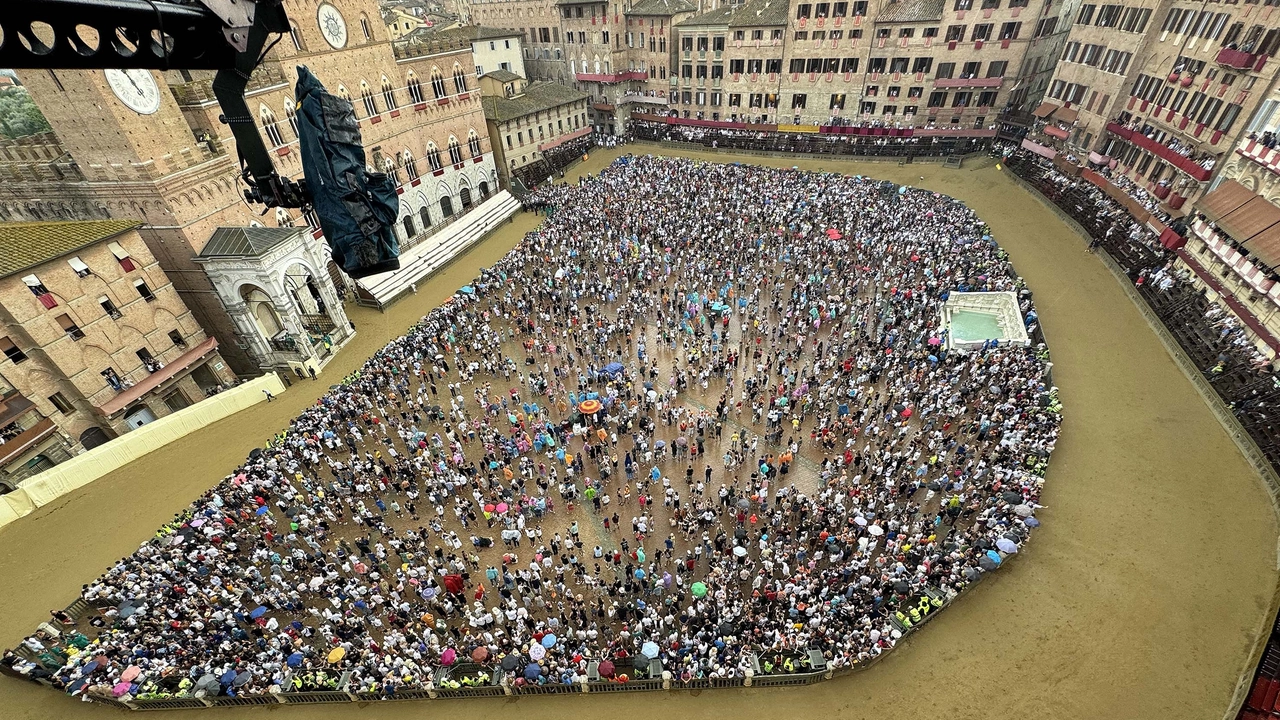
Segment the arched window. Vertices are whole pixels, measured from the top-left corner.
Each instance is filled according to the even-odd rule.
[[[461,146],[460,145],[456,138],[451,136],[449,141],[448,150],[451,162],[451,164],[457,164],[462,162]]]
[[[385,104],[388,110],[394,110],[398,107],[394,93],[394,89],[386,76],[382,76],[382,86],[381,90]]]
[[[465,211],[471,208],[472,204],[471,192],[469,188],[464,187],[460,189],[460,198],[463,210]]]
[[[286,208],[275,208],[275,216],[278,227],[293,227],[293,220]]]
[[[410,72],[407,79],[407,88],[412,102],[416,104],[425,102],[422,88],[419,81],[414,74]]]
[[[428,147],[427,152],[427,158],[430,166],[433,171],[440,170],[442,167],[439,150],[432,142]]]
[[[446,97],[447,93],[444,78],[438,69],[433,70],[431,83],[434,95],[437,99]]]
[[[453,76],[453,80],[457,93],[462,93],[467,91],[467,86],[465,73],[460,66],[455,66]]]
[[[368,116],[372,117],[379,114],[374,95],[367,82],[361,80],[361,94],[363,105]]]
[[[448,196],[443,196],[440,200],[441,211],[443,216],[446,218],[451,217],[454,213],[452,202],[452,199]]]
[[[360,23],[363,34],[364,40],[371,40],[372,38],[371,25],[367,15],[362,14],[360,18]]]
[[[298,122],[295,110],[295,102],[286,96],[284,107],[285,116],[295,138],[299,137]]]
[[[402,154],[402,161],[409,179],[411,181],[418,178],[418,173],[416,167],[416,162],[409,150],[405,150]]]
[[[474,130],[471,130],[469,134],[468,143],[470,153],[472,158],[480,157],[482,154],[482,149],[480,139]]]
[[[260,119],[262,127],[269,141],[271,147],[279,147],[284,145],[284,141],[279,130],[275,116],[265,105],[260,106]]]
[[[424,203],[419,211],[419,218],[424,230],[432,226],[430,214],[426,205]]]
[[[383,160],[383,171],[390,176],[397,185],[401,183],[398,174],[398,169],[394,161],[389,156]]]
[[[488,182],[484,181],[479,182],[479,189],[481,200],[486,199],[489,195],[489,187]]]
[[[405,233],[405,239],[407,240],[413,238],[417,233],[412,215],[406,215],[403,219],[403,225]]]

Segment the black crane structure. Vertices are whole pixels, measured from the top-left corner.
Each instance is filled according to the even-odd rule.
[[[247,200],[270,207],[303,208],[311,203],[304,181],[295,181],[278,174],[243,96],[250,77],[269,48],[268,40],[290,30],[282,0],[6,0],[0,13],[0,67],[23,69],[78,69],[217,70],[212,88],[222,111],[220,119],[229,126],[235,138]]]

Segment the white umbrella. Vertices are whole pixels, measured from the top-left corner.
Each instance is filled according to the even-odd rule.
[[[874,536],[880,536],[884,534],[884,529],[877,525],[871,525],[868,529],[869,533]]]
[[[1033,510],[1030,505],[1024,504],[1019,504],[1014,507],[1014,512],[1022,517],[1028,517],[1033,514]]]
[[[1015,542],[1007,538],[1001,538],[996,541],[996,546],[1000,551],[1011,554],[1018,552],[1018,547]]]
[[[541,644],[535,643],[531,643],[529,647],[529,657],[536,661],[546,656],[546,649]]]
[[[854,523],[860,526],[866,527],[868,521],[862,516],[856,516],[854,519]]]
[[[733,549],[733,553],[735,556],[742,557],[747,555],[747,549],[743,546],[738,546]]]

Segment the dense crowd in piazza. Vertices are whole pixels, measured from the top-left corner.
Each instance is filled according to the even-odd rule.
[[[577,185],[547,185],[524,199],[547,219],[508,255],[378,353],[139,548],[82,589],[93,612],[59,637],[40,632],[24,641],[29,661],[7,653],[3,668],[78,694],[140,698],[337,688],[380,692],[504,681],[515,685],[581,682],[591,670],[620,682],[656,658],[675,681],[803,671],[815,650],[834,669],[864,664],[892,648],[902,633],[1004,561],[1029,538],[1061,417],[1044,347],[993,346],[969,353],[949,351],[939,309],[951,291],[1015,291],[1035,337],[1031,296],[982,222],[965,206],[945,196],[856,176],[629,155]]]

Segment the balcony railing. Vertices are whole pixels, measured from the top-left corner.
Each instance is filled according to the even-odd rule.
[[[1004,77],[992,77],[990,78],[943,78],[935,79],[934,84],[936,88],[961,88],[965,87],[984,88],[998,88],[1004,82]]]
[[[654,96],[635,93],[629,93],[621,96],[620,101],[623,103],[643,103],[661,105],[665,105],[669,102],[665,96]]]
[[[1225,47],[1220,49],[1216,57],[1216,62],[1227,67],[1240,70],[1259,70],[1268,57],[1239,50]]]
[[[1204,168],[1191,159],[1156,141],[1138,132],[1128,129],[1117,123],[1108,123],[1107,128],[1112,134],[1145,149],[1162,158],[1192,177],[1199,181],[1206,181],[1212,176],[1212,170]]]
[[[615,83],[630,80],[647,80],[648,76],[646,72],[640,71],[627,71],[618,73],[575,73],[575,79],[581,82],[592,82]]]

